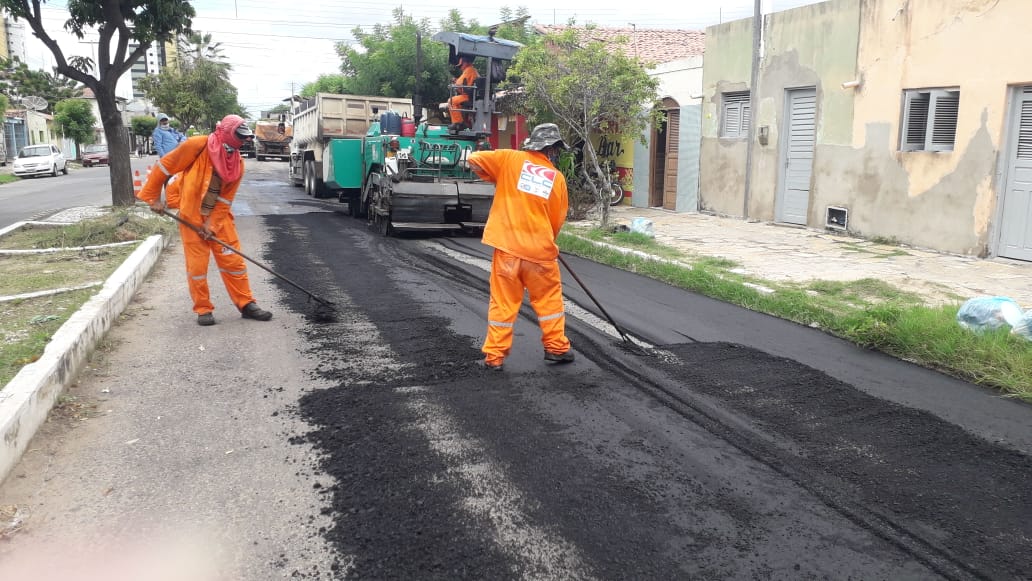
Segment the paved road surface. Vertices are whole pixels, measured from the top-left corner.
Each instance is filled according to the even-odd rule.
[[[188,310],[177,251],[147,283],[91,372],[70,393],[98,406],[89,420],[54,423],[0,491],[4,503],[25,509],[25,527],[0,548],[0,569],[38,551],[71,559],[76,545],[94,557],[70,562],[95,569],[130,568],[137,556],[154,570],[154,550],[176,561],[179,578],[200,579],[822,579],[1019,578],[1032,568],[1032,497],[1028,490],[1028,434],[1015,427],[997,442],[943,420],[943,415],[902,407],[837,375],[867,355],[765,316],[708,302],[692,295],[582,261],[570,262],[611,305],[626,297],[615,313],[656,312],[632,326],[659,349],[645,356],[624,347],[574,304],[584,298],[571,289],[569,332],[579,358],[572,366],[545,366],[532,315],[519,321],[514,351],[501,374],[477,369],[486,305],[483,250],[467,240],[423,238],[383,239],[344,215],[322,212],[281,180],[282,163],[253,164],[237,211],[244,244],[276,269],[342,307],[335,321],[318,320],[305,296],[251,268],[260,297],[277,315],[269,324],[240,320],[216,291],[218,326],[198,328]],[[915,391],[940,381],[926,371],[905,373],[887,361],[866,367],[880,380]],[[795,341],[803,341],[813,358],[836,357],[834,374],[783,356]]]
[[[43,217],[65,208],[81,206],[105,206],[111,204],[111,194],[109,169],[106,165],[88,168],[69,167],[68,175],[59,174],[57,178],[48,176],[24,179],[12,183],[0,185],[0,229],[16,222]],[[133,170],[141,170],[141,176],[146,170],[146,166],[155,164],[156,156],[149,156],[139,159],[135,158],[131,160]]]

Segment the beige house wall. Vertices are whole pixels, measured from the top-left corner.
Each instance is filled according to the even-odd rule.
[[[831,167],[838,147],[852,144],[854,109],[854,91],[843,90],[841,84],[856,79],[860,0],[836,0],[773,14],[767,18],[764,36],[765,53],[760,70],[758,113],[754,115],[758,128],[765,128],[769,135],[767,144],[757,143],[754,150],[753,171],[748,218],[775,221],[778,190],[783,157],[787,144],[782,142],[788,121],[786,98],[790,89],[815,88],[817,99],[814,160],[807,225],[823,225],[827,205],[842,187],[841,177],[823,169]]]
[[[843,194],[842,203],[851,207],[851,229],[863,235],[893,238],[913,245],[966,254],[987,255],[991,249],[991,234],[998,198],[997,181],[1007,117],[1010,86],[1032,83],[1032,70],[1027,49],[1028,25],[1032,20],[1032,2],[1005,0],[864,0],[861,15],[862,28],[858,64],[863,83],[856,93],[852,154],[842,156],[839,169],[845,182],[855,186]],[[953,152],[900,152],[900,139],[904,90],[922,88],[960,88],[960,101],[955,144]]]
[[[824,228],[828,206],[845,207],[849,213],[849,230],[856,235],[882,238],[944,251],[984,256],[993,252],[1007,135],[1012,87],[1032,83],[1032,72],[1027,49],[1028,23],[1032,21],[1032,2],[1009,0],[834,0],[766,16],[758,91],[759,103],[753,115],[758,127],[768,127],[769,143],[755,144],[748,218],[775,221],[786,89],[815,86],[818,100],[815,156],[806,225]],[[705,211],[741,217],[744,213],[746,140],[719,139],[721,92],[749,90],[752,20],[746,19],[708,28],[703,88],[700,207]],[[959,88],[960,98],[955,145],[952,152],[901,152],[900,137],[906,89]],[[841,85],[859,79],[856,89]]]
[[[706,43],[703,73],[702,133],[700,148],[700,168],[699,209],[724,215],[741,216],[744,198],[746,143],[745,139],[727,139],[719,137],[721,117],[721,97],[722,93],[747,90],[751,79],[752,19],[744,19],[706,28]]]
[[[26,113],[26,124],[28,132],[28,144],[32,145],[39,144],[47,144],[51,143],[51,132],[47,122],[51,117],[48,115],[40,113],[36,111],[28,110]]]
[[[765,128],[768,134],[766,143],[755,143],[748,213],[750,219],[774,220],[782,152],[781,129],[786,117],[786,90],[814,87],[818,98],[814,182],[811,188],[811,197],[825,185],[838,187],[835,177],[817,171],[832,146],[852,144],[854,94],[841,89],[841,83],[855,79],[856,71],[860,0],[836,0],[771,14],[764,18],[763,49],[758,80],[757,108],[753,115],[757,128]],[[744,138],[732,139],[719,137],[723,93],[749,90],[752,46],[752,18],[707,28],[707,47],[704,77],[704,97],[700,204],[703,210],[734,216],[745,215],[745,174],[747,142]],[[809,223],[823,218],[823,211],[811,202]]]

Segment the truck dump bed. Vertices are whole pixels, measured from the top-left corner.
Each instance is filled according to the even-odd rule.
[[[289,159],[292,134],[292,125],[275,120],[258,120],[255,125],[254,131],[255,135],[255,149],[256,157],[261,161],[268,158],[283,159]]]
[[[413,116],[411,100],[370,96],[319,93],[298,105],[292,118],[294,143],[302,147],[312,142],[345,137],[365,137],[372,121],[379,121],[379,115],[388,111],[394,111],[401,115]]]
[[[290,142],[292,135],[292,126],[288,124],[282,124],[277,121],[257,121],[254,130],[256,140],[271,143],[281,143]],[[283,126],[281,131],[280,125]]]

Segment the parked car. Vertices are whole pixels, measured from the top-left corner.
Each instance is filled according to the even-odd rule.
[[[82,158],[82,165],[85,167],[90,167],[94,165],[109,165],[109,159],[107,145],[89,145],[84,148]]]
[[[13,174],[20,177],[42,175],[49,174],[56,177],[60,170],[64,175],[68,173],[66,158],[56,146],[44,144],[25,146],[15,159],[13,165]]]

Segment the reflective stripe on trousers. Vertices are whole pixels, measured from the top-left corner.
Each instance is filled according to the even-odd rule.
[[[565,334],[565,319],[560,272],[558,262],[544,264],[523,260],[499,250],[494,250],[490,279],[490,296],[487,332],[482,350],[488,364],[500,364],[511,350],[514,327],[524,295],[525,290],[529,293],[530,303],[537,315],[542,334],[542,343],[545,350],[555,353],[564,353],[570,349],[570,343]]]
[[[211,302],[207,276],[210,257],[214,255],[222,280],[232,301],[237,308],[241,308],[254,300],[250,287],[244,259],[216,242],[202,239],[193,230],[181,224],[179,226],[183,244],[189,290],[194,303],[193,311],[198,314],[211,313],[215,306]],[[222,241],[236,249],[240,248],[239,240],[234,224],[230,220],[218,228],[216,236]]]

